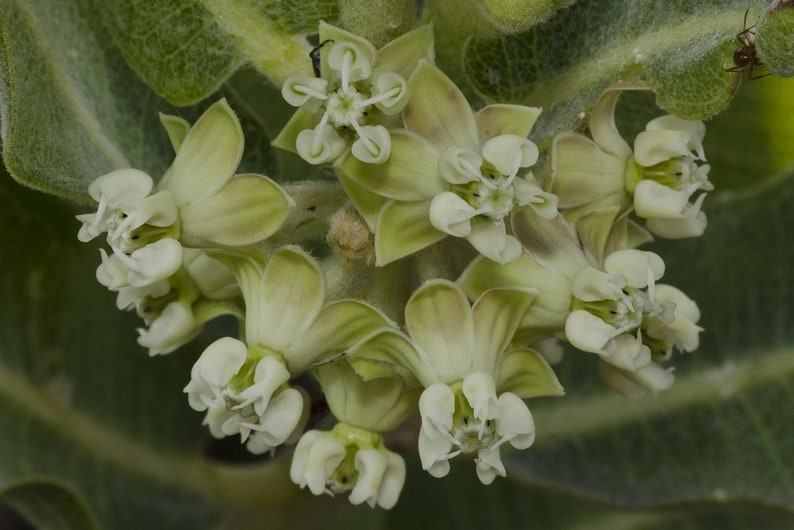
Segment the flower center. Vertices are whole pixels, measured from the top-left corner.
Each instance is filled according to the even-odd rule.
[[[326,111],[329,117],[329,122],[335,127],[349,127],[354,124],[359,125],[361,121],[366,115],[366,108],[365,97],[351,85],[346,92],[340,88],[329,95],[326,105]]]
[[[486,162],[481,166],[477,180],[465,184],[453,185],[452,191],[462,198],[477,210],[477,214],[488,217],[496,221],[500,221],[509,215],[516,203],[516,195],[514,187],[514,175],[504,175],[495,170],[491,165]]]

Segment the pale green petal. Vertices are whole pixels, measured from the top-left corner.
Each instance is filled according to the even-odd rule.
[[[178,152],[190,128],[189,123],[181,117],[160,113],[159,116],[162,124],[166,130],[167,134],[175,152]]]
[[[224,98],[209,107],[190,129],[184,139],[173,163],[167,175],[160,183],[158,188],[171,190],[181,205],[213,194],[223,187],[235,172],[242,156],[244,144],[243,134],[239,121]]]
[[[384,329],[374,333],[350,349],[346,359],[357,373],[366,380],[393,376],[398,374],[406,382],[406,386],[414,386],[417,379],[421,382],[422,386],[428,386],[439,381],[439,377],[425,353],[417,349],[410,339],[397,330]]]
[[[607,153],[626,161],[632,154],[631,148],[623,139],[620,134],[615,123],[614,114],[617,101],[623,90],[621,89],[608,89],[594,105],[590,119],[590,132],[596,144]]]
[[[224,246],[240,246],[252,244],[266,239],[279,229],[289,214],[294,202],[273,180],[260,175],[239,175],[231,180],[217,194],[194,201],[181,208],[182,233],[180,239],[186,246],[198,247],[219,245]]]
[[[483,144],[492,138],[502,135],[514,135],[526,138],[530,132],[541,112],[541,108],[509,104],[493,104],[485,107],[478,111],[475,116],[480,142]]]
[[[419,348],[429,356],[442,382],[451,383],[464,378],[475,364],[475,360],[477,355],[472,311],[464,292],[454,283],[444,280],[430,280],[421,286],[411,297],[405,307],[405,325],[410,335]]]
[[[612,251],[609,248],[610,239],[613,235],[615,228],[615,219],[620,210],[619,206],[610,206],[612,207],[601,208],[591,211],[577,219],[575,223],[576,230],[587,247],[593,251],[597,263],[603,263],[604,258]],[[626,229],[625,222],[618,227]],[[618,248],[626,248],[625,244]]]
[[[389,200],[371,191],[347,176],[341,168],[337,167],[336,172],[337,177],[347,196],[363,219],[365,220],[370,231],[374,233],[378,213],[380,208]]]
[[[319,266],[314,259],[297,247],[281,247],[270,259],[262,275],[260,297],[257,302],[261,308],[255,322],[249,322],[252,318],[250,313],[246,315],[246,337],[249,344],[266,346],[283,353],[306,332],[321,310],[325,295],[325,280]]]
[[[298,134],[304,130],[313,130],[320,121],[321,115],[310,112],[299,107],[278,135],[271,143],[271,145],[297,154],[297,148],[296,146]]]
[[[429,62],[421,60],[410,78],[409,85],[412,95],[411,99],[403,112],[405,126],[428,140],[439,149],[452,145],[479,151],[479,140],[475,120],[470,106],[462,93],[452,81],[440,70]]]
[[[552,368],[542,356],[534,350],[526,348],[511,349],[500,356],[496,381],[498,392],[510,392],[522,398],[527,398],[539,396],[560,396],[564,394],[564,390]]]
[[[438,152],[426,141],[417,135],[405,130],[393,130],[391,134],[391,155],[385,163],[376,165],[363,162],[352,156],[344,156],[336,163],[336,167],[350,179],[362,186],[384,197],[404,201],[420,201],[428,199],[448,188],[448,184],[441,177],[438,170]]]
[[[559,197],[559,208],[569,208],[593,202],[607,196],[624,192],[624,175],[626,159],[619,158],[604,151],[590,139],[577,133],[567,132],[555,137],[552,147],[552,186],[551,191]]]
[[[418,202],[389,201],[381,208],[376,223],[375,240],[376,266],[382,266],[412,254],[446,237],[446,234],[435,229],[430,222],[429,218],[430,200]]]
[[[494,374],[496,369],[497,358],[509,345],[525,313],[532,303],[537,291],[525,288],[499,288],[486,291],[475,302],[472,308],[474,323],[475,344],[476,358],[473,370]]]
[[[690,144],[690,135],[687,131],[673,130],[656,130],[654,131],[644,131],[638,134],[634,143],[634,157],[638,164],[645,167],[649,167],[678,157],[691,156],[689,144]]]
[[[339,356],[342,352],[374,331],[380,328],[396,326],[383,313],[366,303],[355,300],[343,300],[326,305],[320,312],[317,318],[306,333],[301,336],[289,349],[283,352],[288,365],[293,374],[301,373],[314,364],[326,361],[329,356]]]
[[[582,267],[594,263],[594,258],[590,253],[590,249],[581,247],[579,237],[574,228],[560,215],[552,219],[545,219],[536,214],[533,210],[514,211],[511,217],[511,221],[513,232],[531,258],[549,270],[558,272],[571,277]]]
[[[394,72],[408,79],[421,58],[431,62],[434,60],[434,39],[432,26],[428,24],[415,29],[386,44],[378,51],[374,72]]]

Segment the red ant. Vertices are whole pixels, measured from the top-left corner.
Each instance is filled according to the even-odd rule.
[[[755,47],[755,25],[748,27],[746,25],[749,8],[745,13],[743,25],[744,30],[735,36],[743,46],[733,53],[733,61],[735,66],[726,69],[726,71],[740,73],[749,65],[748,72],[748,79],[753,80],[761,78],[771,74],[768,73],[754,76],[754,68],[763,67],[762,61],[757,57]]]

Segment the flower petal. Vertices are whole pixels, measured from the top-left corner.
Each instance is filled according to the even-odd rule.
[[[410,339],[400,332],[389,329],[384,329],[374,333],[361,342],[350,349],[346,358],[357,374],[366,380],[391,376],[397,374],[411,386],[414,382],[414,378],[418,379],[423,386],[429,386],[439,381],[440,379],[426,353],[417,349]]]
[[[625,142],[617,129],[614,118],[616,103],[624,89],[607,89],[594,106],[589,120],[591,135],[596,144],[607,153],[612,155],[621,160],[627,160],[632,154],[631,147]]]
[[[248,305],[250,299],[246,297],[246,338],[249,344],[260,344],[270,347],[279,352],[284,352],[306,332],[321,310],[325,296],[325,280],[322,272],[315,260],[302,250],[296,247],[289,246],[281,248],[273,254],[262,273],[259,299],[254,302],[258,305],[258,311],[253,314]]]
[[[424,59],[431,62],[434,60],[434,38],[432,25],[426,24],[404,34],[383,46],[377,53],[375,72],[394,72],[406,79],[411,75],[419,60]]]
[[[297,340],[284,354],[290,368],[295,373],[300,373],[315,363],[322,362],[329,354],[337,355],[377,329],[396,326],[383,313],[362,301],[352,300],[342,300],[326,305],[321,311],[306,333],[302,334]]]
[[[611,254],[604,260],[604,269],[610,273],[620,275],[626,278],[628,286],[640,289],[650,286],[664,275],[665,267],[663,259],[658,255],[652,252],[633,249],[624,249]]]
[[[165,129],[173,148],[175,152],[178,152],[190,128],[189,123],[181,117],[160,113],[159,115],[161,123]]]
[[[446,233],[436,230],[432,225],[429,218],[430,200],[416,202],[388,201],[380,210],[376,221],[375,238],[376,266],[382,266],[412,254],[446,237]]]
[[[128,275],[128,281],[131,286],[140,287],[165,279],[177,272],[182,264],[182,246],[177,240],[170,238],[164,238],[134,251],[129,257],[130,261],[130,271]]]
[[[500,437],[509,441],[511,445],[517,449],[525,449],[531,446],[535,438],[535,427],[532,415],[526,404],[517,395],[507,392],[499,396],[499,405],[500,411],[499,416],[496,420],[496,432]]]
[[[95,179],[89,186],[88,191],[91,197],[98,202],[104,197],[109,207],[116,208],[124,201],[147,197],[153,188],[152,178],[147,174],[139,170],[130,168],[124,168],[112,171]]]
[[[429,199],[442,191],[448,189],[448,185],[438,173],[438,152],[425,140],[409,131],[395,130],[390,134],[391,152],[388,160],[376,166],[363,162],[352,156],[342,157],[336,165],[349,179],[384,197],[407,201],[416,201]]]
[[[159,185],[158,189],[168,189],[173,193],[179,204],[185,204],[196,199],[212,195],[225,185],[235,172],[242,155],[244,144],[243,133],[238,119],[224,98],[206,110],[189,131],[185,137],[170,169]]]
[[[239,175],[231,180],[216,194],[193,202],[181,208],[182,233],[179,239],[187,246],[199,247],[220,245],[225,246],[240,246],[252,244],[266,239],[278,230],[289,215],[294,202],[278,184],[266,177],[259,175]]]
[[[521,398],[527,398],[539,396],[559,396],[564,394],[563,388],[559,382],[555,373],[543,356],[534,350],[525,348],[509,350],[501,355],[498,364],[498,372],[496,376],[496,384],[499,392],[510,392]]]
[[[515,333],[527,310],[533,302],[537,290],[522,288],[509,289],[500,288],[488,290],[479,297],[473,305],[472,310],[474,325],[476,359],[473,369],[493,374],[496,372],[497,360],[513,339]]]
[[[491,484],[497,475],[502,477],[506,476],[506,471],[501,459],[499,446],[487,449],[480,449],[475,460],[477,475],[483,485],[487,485]]]
[[[455,395],[450,387],[442,383],[435,383],[424,390],[419,400],[419,409],[422,420],[421,433],[433,440],[442,439],[449,442],[449,432],[453,425],[453,417],[455,409]]]
[[[405,324],[411,337],[422,350],[427,353],[441,380],[447,384],[462,379],[470,372],[476,357],[473,315],[470,305],[463,291],[457,285],[445,280],[432,280],[423,284],[411,297],[405,305]]]
[[[538,159],[539,151],[536,145],[526,138],[514,135],[501,135],[488,140],[482,147],[482,153],[484,158],[489,162],[503,175],[515,175],[519,168],[524,168],[532,166]]]
[[[344,445],[331,434],[313,430],[305,433],[296,446],[290,469],[290,479],[302,488],[308,486],[311,492],[317,496],[325,493],[327,480],[344,459],[346,453]]]
[[[178,302],[172,302],[165,307],[157,318],[146,328],[138,328],[139,335],[137,342],[142,346],[149,349],[149,356],[170,353],[196,337],[201,330],[201,324],[196,322],[193,312],[188,305]]]
[[[520,105],[506,104],[493,104],[485,107],[476,113],[475,117],[481,145],[485,143],[490,139],[502,135],[514,135],[524,138],[528,136],[541,112],[541,108]]]
[[[462,386],[462,392],[469,404],[472,408],[474,417],[484,422],[496,418],[499,414],[499,409],[494,378],[491,374],[484,372],[474,372],[469,374],[463,379]]]
[[[565,327],[566,338],[572,345],[580,350],[607,356],[615,353],[616,346],[612,339],[615,334],[615,328],[587,311],[578,310],[572,312],[566,320]]]
[[[405,126],[428,140],[440,150],[449,145],[454,145],[478,151],[479,143],[475,120],[470,106],[462,93],[452,81],[439,69],[425,60],[420,60],[409,80],[409,86],[412,96],[403,113]]]

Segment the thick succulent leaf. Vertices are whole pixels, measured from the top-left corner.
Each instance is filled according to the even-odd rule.
[[[256,2],[252,0],[229,2],[218,0],[174,0],[141,3],[135,0],[113,0],[102,10],[115,40],[127,61],[156,92],[176,104],[183,105],[197,102],[215,91],[243,64],[251,64],[278,84],[295,72],[311,73],[311,62],[308,56],[312,46],[300,37],[317,32],[319,20],[332,22],[338,18],[336,2],[328,0],[313,0],[309,2],[298,0]]]
[[[750,8],[748,21],[756,20],[768,3],[764,0],[747,1],[743,0],[661,3],[650,0],[581,0],[568,9],[561,10],[549,21],[526,32],[497,39],[470,39],[466,46],[464,64],[468,80],[485,99],[538,106],[544,110],[532,136],[542,142],[572,123],[578,114],[592,104],[602,90],[619,80],[646,79],[657,96],[658,103],[672,113],[690,119],[702,119],[718,113],[727,106],[739,82],[740,74],[725,71],[733,65],[733,52],[742,45],[735,38],[741,30],[745,10]]]

